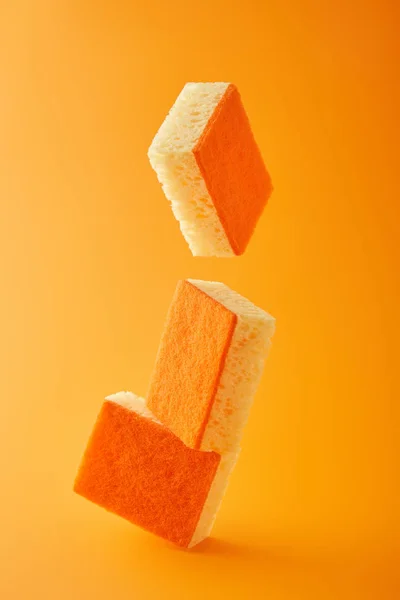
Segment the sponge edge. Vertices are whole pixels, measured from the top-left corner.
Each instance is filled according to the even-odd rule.
[[[121,392],[107,398],[102,407],[82,461],[73,489],[80,495],[146,529],[182,547],[192,547],[209,535],[237,455],[222,457],[213,452],[203,452],[191,449],[186,446],[154,417],[143,399],[129,392]]]
[[[188,282],[236,315],[237,321],[208,419],[199,449],[207,451],[213,450],[222,454],[233,450],[239,447],[245,426],[247,422],[253,400],[259,385],[264,368],[265,360],[271,344],[271,339],[275,331],[275,320],[270,314],[259,308],[242,296],[222,283],[188,279]]]
[[[229,479],[239,457],[240,451],[239,449],[235,452],[230,452],[221,456],[221,460],[205,503],[195,531],[191,540],[188,546],[189,548],[193,547],[210,535],[229,482]]]
[[[145,399],[132,393],[128,391],[122,391],[106,397],[105,401],[113,402],[127,409],[136,413],[141,416],[161,425],[163,425],[160,422],[147,407]]]

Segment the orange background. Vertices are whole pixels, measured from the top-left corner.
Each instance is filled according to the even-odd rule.
[[[0,420],[1,479],[0,594],[4,599],[269,598],[275,600],[396,599],[396,550],[400,549],[396,475],[398,423],[399,267],[398,94],[396,24],[399,16],[395,1],[245,0],[169,1],[3,1],[0,5],[0,128],[1,382],[2,412]],[[74,495],[71,490],[76,469],[104,395],[123,389],[145,395],[168,305],[178,278],[220,279],[277,317],[277,334],[243,442],[243,451],[215,527],[213,538],[191,553],[180,551]],[[146,158],[148,145],[183,84],[189,80],[225,80],[237,83],[276,189],[245,255],[234,260],[192,258]]]

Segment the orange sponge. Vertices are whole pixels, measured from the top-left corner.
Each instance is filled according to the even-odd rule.
[[[229,241],[234,254],[243,254],[272,189],[271,182],[256,144],[237,87],[231,84],[227,89],[193,150],[197,163]]]
[[[185,85],[149,148],[149,158],[180,225],[183,234],[193,254],[199,256],[235,256],[244,252],[259,218],[272,191],[271,181],[256,143],[236,85],[222,82],[210,83],[189,83]]]
[[[165,427],[158,422],[145,407],[144,401],[132,394],[118,394],[103,404],[77,476],[74,489],[77,493],[140,526],[174,543],[184,547],[190,546],[196,533],[196,542],[206,535],[211,527],[213,516],[206,510],[202,520],[204,536],[196,530],[204,510],[207,499],[222,458],[214,452],[202,452],[190,449]],[[204,517],[210,522],[204,524]]]
[[[274,329],[274,318],[226,286],[221,283],[189,280],[179,282],[168,315],[164,333],[162,337],[147,399],[150,410],[186,444],[193,448],[224,454],[239,449],[242,432],[263,370],[264,362]]]

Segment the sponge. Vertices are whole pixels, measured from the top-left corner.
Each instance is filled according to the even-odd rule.
[[[214,451],[222,455],[237,451],[253,399],[261,377],[275,322],[273,317],[221,283],[195,280],[179,281],[168,315],[164,332],[160,344],[147,398],[148,406],[155,416],[189,447],[205,451]]]
[[[193,255],[225,257],[239,255],[244,252],[259,218],[272,191],[271,181],[256,143],[236,85],[218,82],[214,83],[187,83],[181,92],[155,137],[148,151],[149,160],[156,173]]]
[[[203,452],[189,448],[157,420],[147,408],[143,399],[128,392],[122,392],[107,398],[102,407],[82,461],[75,483],[74,490],[89,500],[182,547],[191,547],[208,536],[224,493],[230,473],[237,459],[237,453],[231,453],[222,457],[214,452]]]

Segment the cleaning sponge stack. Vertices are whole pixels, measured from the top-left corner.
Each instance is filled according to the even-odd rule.
[[[179,282],[170,307],[151,382],[147,402],[131,393],[122,392],[106,398],[91,437],[75,482],[75,491],[101,506],[162,537],[184,547],[191,547],[209,535],[228,483],[229,476],[240,452],[240,439],[261,374],[274,327],[275,319],[221,283],[186,280]]]
[[[239,453],[242,435],[261,376],[274,328],[274,318],[222,283],[187,279],[178,283],[168,314],[148,392],[147,401],[129,392],[120,392],[105,399],[82,460],[75,482],[74,491],[95,503],[145,529],[182,547],[192,547],[209,535]],[[236,87],[225,83],[192,84],[185,86],[150,147],[149,157],[193,254],[205,256],[233,256],[244,251],[272,189],[269,177],[254,139]]]

